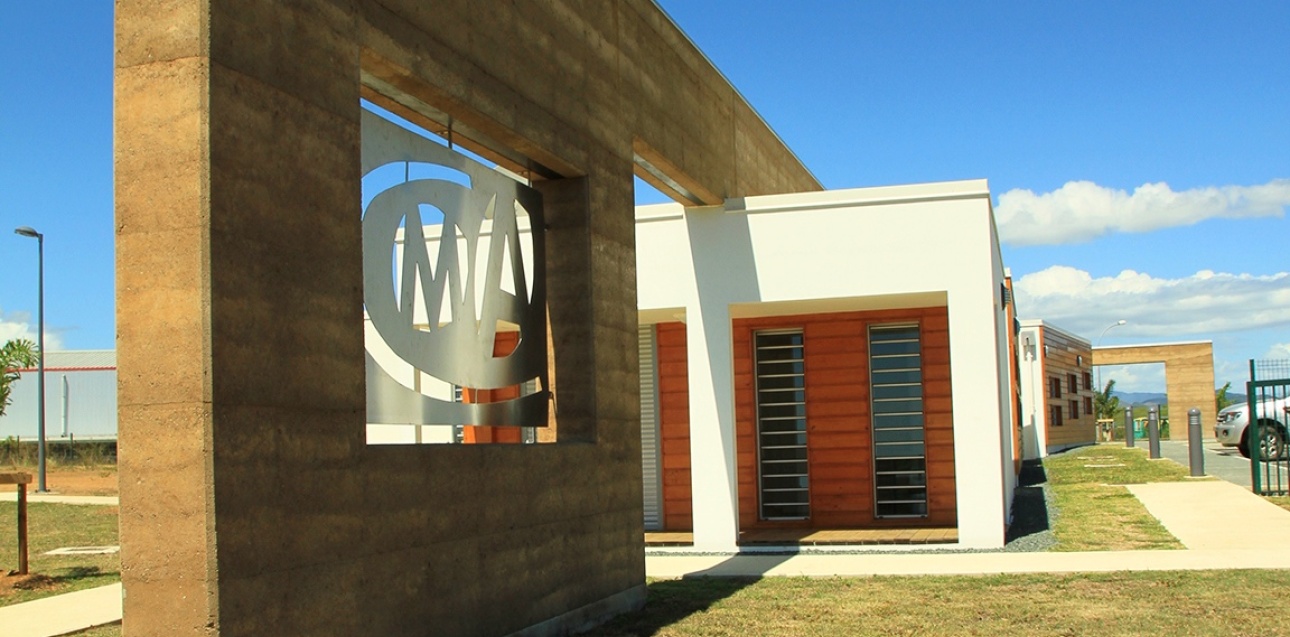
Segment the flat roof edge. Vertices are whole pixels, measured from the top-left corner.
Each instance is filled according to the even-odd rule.
[[[984,179],[893,185],[755,196],[728,199],[723,207],[726,212],[741,212],[752,213],[803,210],[826,207],[886,205],[932,201],[979,199],[991,200],[988,181]],[[638,220],[653,220],[682,217],[687,209],[712,207],[685,207],[675,202],[637,206],[635,215]]]
[[[1113,345],[1099,346],[1092,348],[1096,350],[1127,349],[1132,348],[1155,347],[1164,347],[1186,345],[1213,345],[1213,340],[1197,340],[1193,341],[1183,341],[1133,344]]]

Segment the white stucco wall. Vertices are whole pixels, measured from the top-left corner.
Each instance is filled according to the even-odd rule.
[[[1007,322],[1000,290],[1004,277],[986,182],[965,181],[747,198],[728,201],[725,206],[686,209],[672,204],[637,209],[638,300],[643,323],[686,317],[689,361],[694,533],[696,550],[735,550],[738,527],[731,319],[739,317],[943,305],[948,306],[955,432],[955,456],[960,544],[966,547],[1001,547],[1012,493],[1008,397]]]
[[[1039,459],[1047,456],[1047,429],[1046,424],[1047,414],[1045,398],[1046,385],[1041,354],[1042,350],[1041,321],[1033,320],[1022,320],[1019,338],[1021,413],[1023,449],[1023,458],[1028,460]]]

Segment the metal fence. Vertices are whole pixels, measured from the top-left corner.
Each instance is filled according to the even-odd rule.
[[[1252,485],[1254,492],[1263,495],[1290,495],[1290,410],[1290,360],[1250,360],[1250,380],[1247,386],[1249,417],[1246,433],[1250,452]]]

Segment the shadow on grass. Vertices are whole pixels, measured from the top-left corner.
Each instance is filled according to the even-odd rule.
[[[1050,530],[1051,526],[1045,494],[1045,487],[1047,476],[1041,460],[1024,461],[1019,477],[1018,487],[1015,492],[1013,508],[1013,520],[1007,531],[1006,543]]]
[[[118,573],[104,571],[96,566],[75,566],[66,568],[59,569],[60,573],[51,577],[52,580],[58,583],[72,583],[80,580],[104,576],[119,575]]]
[[[690,573],[679,579],[656,580],[647,585],[647,602],[641,610],[618,617],[609,623],[582,634],[591,637],[644,637],[658,634],[662,629],[709,610],[715,605],[762,580],[766,574],[801,552],[801,546],[785,545],[778,550],[737,553],[708,568]]]
[[[648,601],[642,610],[619,617],[609,623],[584,634],[589,637],[642,637],[656,635],[659,631],[692,615],[706,611],[715,604],[762,580],[758,576],[740,577],[699,575],[686,577],[682,579],[654,581],[648,585]]]

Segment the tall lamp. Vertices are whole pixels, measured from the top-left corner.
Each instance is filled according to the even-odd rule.
[[[1100,348],[1100,342],[1107,332],[1112,329],[1119,326],[1125,325],[1128,322],[1122,318],[1115,323],[1108,326],[1104,329],[1097,339],[1096,346]],[[1094,356],[1094,363],[1097,368],[1097,381],[1098,385],[1097,390],[1099,392],[1103,391],[1104,389],[1100,381],[1100,365],[1096,365],[1096,359]]]
[[[38,420],[38,468],[37,493],[48,493],[46,478],[46,466],[47,462],[46,451],[45,420],[45,383],[44,362],[45,358],[44,335],[43,280],[43,235],[30,227],[24,226],[15,229],[16,234],[27,237],[37,239],[38,243],[38,400],[37,408]]]

